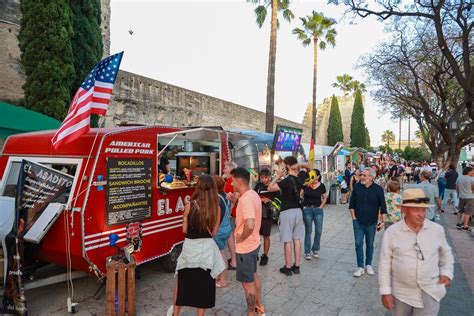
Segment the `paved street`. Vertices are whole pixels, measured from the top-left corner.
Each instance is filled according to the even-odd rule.
[[[320,258],[302,262],[302,274],[287,277],[277,272],[283,261],[282,245],[278,241],[277,229],[274,225],[269,265],[258,270],[262,279],[262,289],[263,299],[269,315],[385,315],[385,311],[379,300],[377,277],[365,275],[361,278],[353,278],[352,273],[355,266],[355,256],[352,227],[347,211],[347,205],[334,206],[330,205],[325,209],[324,228]],[[137,303],[139,315],[165,315],[166,310],[171,303],[174,280],[173,275],[162,271],[156,263],[149,263],[142,268],[142,278],[137,283]],[[455,280],[442,304],[441,315],[474,315],[474,295],[458,258],[460,250],[455,249]],[[66,305],[67,289],[65,283],[26,292],[31,315],[66,315]],[[243,289],[234,280],[236,272],[230,271],[231,282],[227,288],[217,290],[216,308],[208,312],[208,315],[243,315],[245,311],[245,301]],[[97,284],[95,278],[84,278],[75,281],[75,298],[80,302],[78,315],[88,315],[103,314],[105,309],[104,300],[97,301],[92,298]],[[466,233],[449,228],[447,237],[461,245],[459,240],[463,240],[468,250],[474,239]],[[376,253],[374,265],[377,269],[379,247],[382,234],[378,234],[376,241]],[[185,309],[183,315],[195,315],[190,309]],[[450,223],[454,215],[445,214]],[[471,272],[469,280],[473,281]]]

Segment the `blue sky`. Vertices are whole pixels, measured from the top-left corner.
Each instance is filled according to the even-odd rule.
[[[256,24],[252,4],[244,1],[231,0],[209,1],[164,1],[156,0],[140,1],[112,0],[111,35],[111,52],[126,51],[120,68],[129,71],[263,111],[265,107],[269,41],[269,20],[260,30]],[[383,24],[373,19],[357,19],[343,18],[344,6],[326,5],[327,1],[292,1],[292,10],[297,18],[310,14],[313,9],[338,20],[336,46],[319,52],[317,103],[324,98],[341,92],[331,86],[337,76],[347,72],[360,81],[365,81],[363,69],[353,69],[359,57],[368,52],[384,38]],[[293,28],[300,26],[300,21],[296,19],[290,24],[283,20],[278,32],[276,74],[275,114],[301,123],[307,105],[312,99],[312,48],[303,46],[291,32]],[[378,145],[383,130],[392,129],[398,137],[398,122],[392,122],[387,115],[382,115],[367,92],[365,108],[366,122],[369,129],[373,145]],[[407,139],[407,121],[402,123],[402,138]],[[412,121],[412,139],[415,128]],[[128,34],[130,29],[134,30],[133,35]]]

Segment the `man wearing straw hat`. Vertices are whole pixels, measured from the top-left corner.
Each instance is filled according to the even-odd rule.
[[[396,316],[401,315],[437,315],[440,307],[440,300],[445,296],[447,287],[453,278],[453,265],[454,261],[451,249],[447,242],[443,227],[425,218],[429,200],[422,189],[406,189],[403,194],[402,212],[404,215],[404,219],[391,226],[385,233],[383,237],[379,266],[379,282],[382,304]]]

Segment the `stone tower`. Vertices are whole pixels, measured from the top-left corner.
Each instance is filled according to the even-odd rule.
[[[0,64],[0,100],[14,103],[18,103],[23,97],[23,93],[22,86],[25,81],[25,77],[20,60],[20,50],[18,46],[18,41],[17,37],[19,32],[21,18],[20,5],[20,0],[0,0]],[[110,0],[101,0],[101,11],[102,9],[101,25],[104,48],[104,56],[109,54],[110,50],[110,16],[111,12],[110,5]]]
[[[24,73],[20,61],[20,51],[17,38],[19,31],[21,15],[20,14],[20,0],[0,0],[0,41],[1,45],[0,54],[0,100],[15,102],[23,98],[23,93],[22,86],[24,82]]]
[[[316,144],[323,145],[327,145],[327,134],[332,96],[324,99],[322,103],[317,106],[316,131]],[[345,146],[350,146],[351,121],[354,102],[354,98],[351,94],[350,96],[337,96],[338,101],[341,114],[342,124],[343,128],[344,142]],[[307,107],[303,121],[303,125],[305,126],[304,133],[307,139],[303,139],[304,142],[309,142],[311,126],[312,108],[311,102]],[[363,101],[365,104],[365,97],[363,97]]]

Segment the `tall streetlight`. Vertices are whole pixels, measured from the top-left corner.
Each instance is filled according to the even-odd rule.
[[[458,123],[456,119],[457,118],[451,117],[448,121],[448,125],[450,132],[450,140],[451,138],[450,147],[450,152],[451,162],[454,158],[455,154],[455,144],[456,134],[458,127]]]

